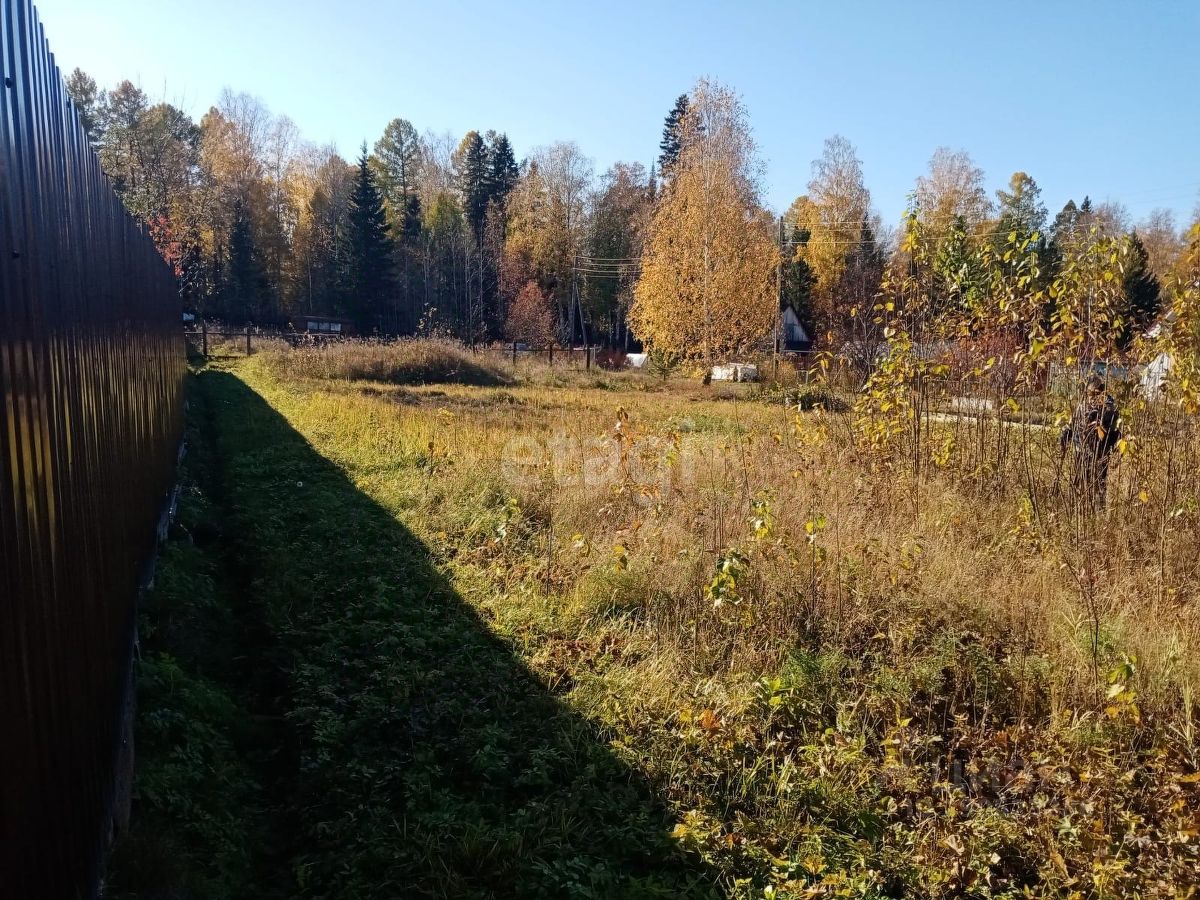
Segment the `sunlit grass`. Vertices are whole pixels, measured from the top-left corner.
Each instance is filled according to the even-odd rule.
[[[1030,435],[1000,424],[947,423],[930,432],[959,441],[943,465],[917,472],[855,450],[850,412],[794,412],[769,390],[703,387],[690,380],[530,370],[495,387],[358,385],[323,377],[298,353],[292,362],[263,357],[238,372],[361,488],[417,533],[462,593],[558,693],[614,735],[618,751],[652,778],[680,815],[677,837],[729,874],[800,896],[814,886],[868,896],[900,890],[921,896],[1003,895],[1029,883],[1119,894],[1153,882],[1184,886],[1198,865],[1189,823],[1196,813],[1194,699],[1200,672],[1195,580],[1195,497],[1184,494],[1166,532],[1155,526],[1156,507],[1122,485],[1136,474],[1132,459],[1116,469],[1111,507],[1081,532],[1064,502],[1050,493],[1053,453],[1042,448],[1033,483],[1047,486],[1036,515],[1022,486],[1018,453],[991,449]]]

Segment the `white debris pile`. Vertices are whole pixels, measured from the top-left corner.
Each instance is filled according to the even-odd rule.
[[[758,368],[755,364],[739,363],[730,363],[728,364],[714,366],[711,371],[711,381],[720,381],[749,382],[757,381],[759,377]]]

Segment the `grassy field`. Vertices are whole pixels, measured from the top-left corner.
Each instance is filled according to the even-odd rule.
[[[117,854],[110,884],[113,895],[376,897],[1193,897],[1200,878],[1200,746],[1193,720],[1199,671],[1196,472],[1158,464],[1168,449],[1189,460],[1194,436],[1168,441],[1148,427],[1115,468],[1107,509],[1084,517],[1063,498],[1050,435],[983,421],[933,425],[908,457],[865,450],[845,402],[811,388],[801,413],[781,401],[799,391],[529,366],[517,371],[444,345],[272,351],[206,367],[193,378],[188,502],[143,622],[138,801],[134,832]]]

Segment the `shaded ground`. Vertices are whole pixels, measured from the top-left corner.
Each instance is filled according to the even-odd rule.
[[[431,563],[425,547],[392,516],[359,490],[239,378],[210,368],[194,379],[189,497],[155,594],[144,612],[137,796],[134,832],[118,851],[109,882],[113,896],[514,897],[675,897],[712,895],[712,877],[683,856],[668,836],[673,822],[647,785],[611,754],[602,735],[547,692],[463,602]]]

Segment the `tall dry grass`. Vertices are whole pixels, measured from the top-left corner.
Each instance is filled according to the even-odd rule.
[[[940,395],[924,400],[889,454],[864,446],[855,409],[825,397],[804,413],[779,401],[815,387],[798,382],[784,391],[713,391],[689,382],[576,374],[485,388],[449,383],[363,392],[335,381],[388,370],[344,364],[325,350],[262,358],[245,375],[321,450],[418,532],[488,618],[572,703],[603,723],[681,810],[680,839],[733,873],[758,866],[796,896],[839,871],[857,895],[1010,896],[1031,884],[1084,896],[1175,895],[1199,872],[1193,830],[1200,808],[1194,785],[1200,751],[1194,724],[1200,671],[1198,439],[1193,424],[1163,406],[1144,405],[1129,423],[1130,447],[1116,459],[1104,508],[1084,512],[1061,473],[1057,429],[1004,414],[948,417]],[[351,358],[396,358],[391,347],[339,351]],[[334,379],[296,393],[296,377]],[[426,380],[375,376],[371,380],[411,385]],[[402,349],[419,360],[445,349]]]
[[[264,357],[270,370],[278,377],[288,379],[312,378],[345,381],[369,381],[405,385],[458,383],[483,386],[502,384],[506,379],[499,366],[485,356],[474,354],[457,342],[446,340],[420,340],[404,339],[391,341],[369,340],[347,340],[271,352]]]

